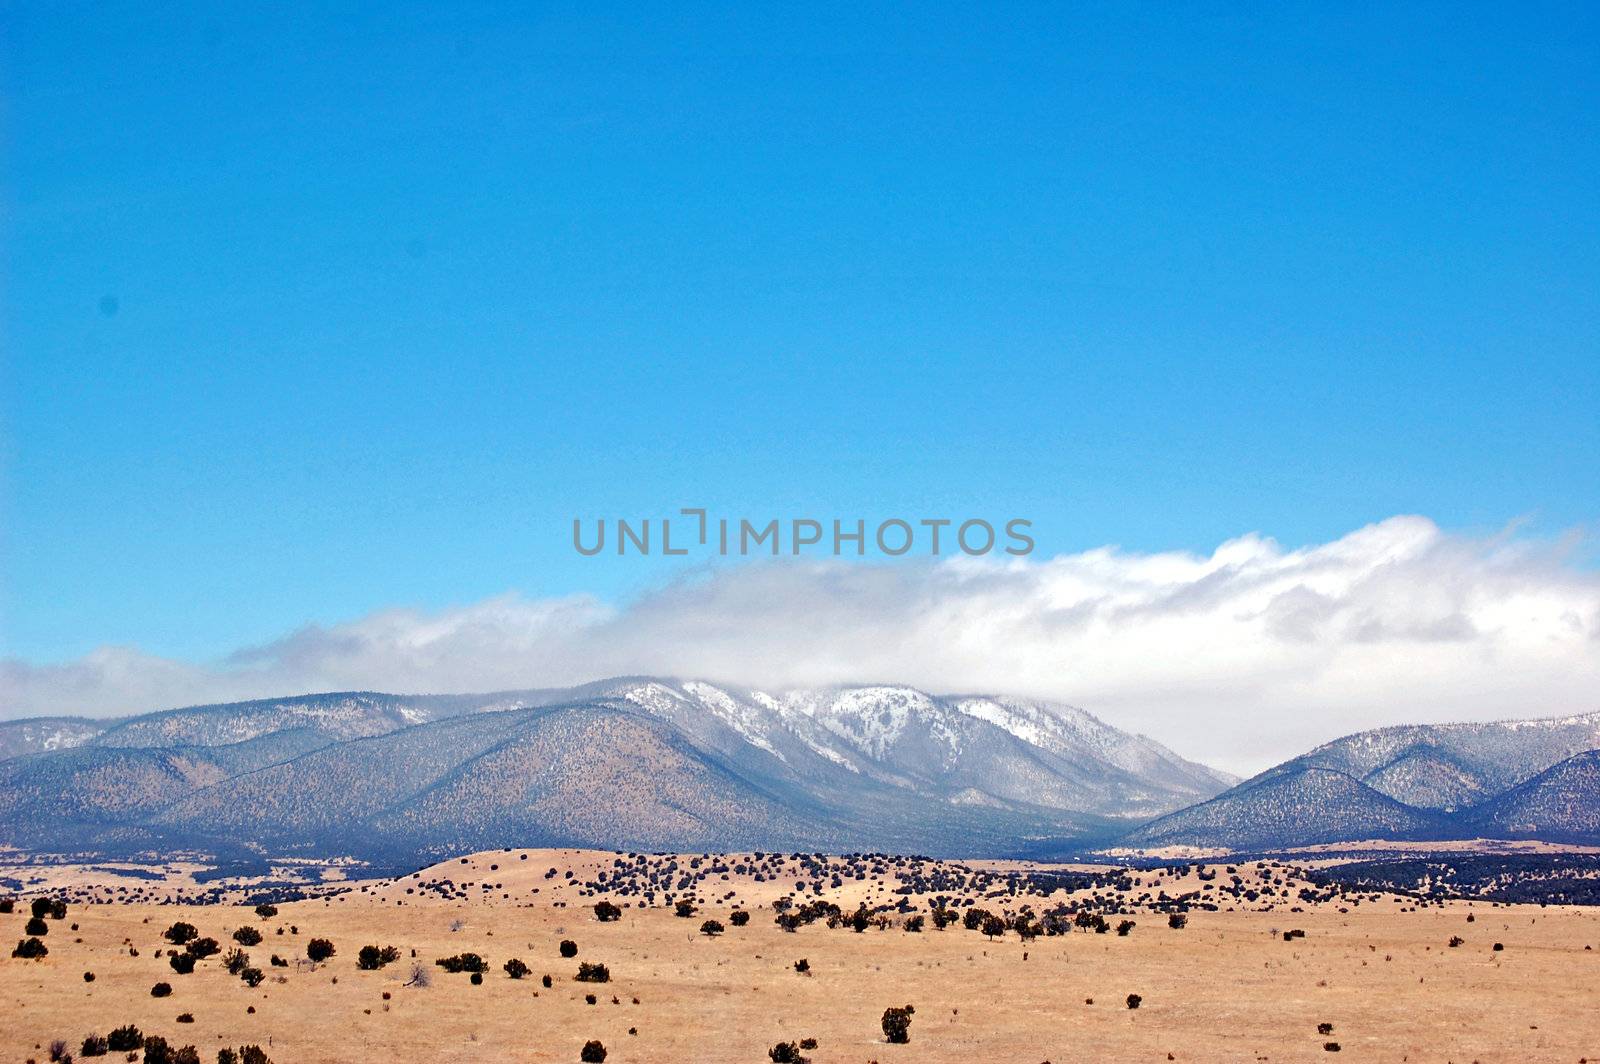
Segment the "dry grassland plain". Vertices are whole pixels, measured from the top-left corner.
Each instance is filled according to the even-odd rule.
[[[82,1039],[130,1023],[214,1062],[219,1047],[258,1043],[276,1064],[363,1061],[579,1061],[585,1042],[603,1043],[607,1061],[766,1062],[775,1043],[816,1039],[802,1054],[813,1062],[1313,1061],[1482,1062],[1600,1061],[1600,913],[1585,908],[1456,902],[1418,908],[1409,898],[1371,894],[1306,903],[1294,895],[1302,883],[1288,866],[1198,866],[1182,876],[1145,871],[1107,934],[1080,929],[1022,940],[1012,929],[993,940],[960,924],[907,932],[904,911],[861,932],[820,919],[788,932],[775,923],[775,903],[789,895],[837,903],[847,916],[862,902],[928,913],[928,893],[895,894],[904,867],[871,860],[832,866],[864,872],[796,891],[797,869],[756,881],[751,859],[682,856],[635,863],[621,854],[516,849],[475,854],[392,880],[338,882],[330,895],[283,903],[266,919],[244,901],[196,906],[163,902],[195,891],[181,873],[155,882],[78,868],[6,870],[24,883],[14,912],[0,917],[7,955],[0,962],[0,1060],[44,1062],[58,1038],[78,1061]],[[256,927],[263,940],[244,949],[266,977],[254,989],[226,971],[221,954],[202,960],[188,976],[173,972],[162,932],[181,919],[229,951],[237,928]],[[1150,908],[1150,895],[1213,892],[1236,873],[1249,886],[1277,885],[1252,903],[1229,895],[1216,912],[1192,907],[1181,929]],[[28,899],[40,891],[73,897],[65,917],[49,921],[44,959],[9,957],[30,917]],[[995,912],[1081,906],[1088,892],[985,897],[970,889],[941,890]],[[926,865],[921,869],[985,886],[1029,865]],[[888,1044],[880,1021],[887,1007],[914,1005],[908,1044]],[[488,961],[480,984],[434,962],[470,952]],[[363,945],[395,946],[400,958],[375,971],[356,966]],[[319,965],[305,959],[311,938],[329,939],[338,952]],[[595,885],[620,860],[651,872]],[[582,962],[606,965],[609,982],[575,981]],[[602,923],[592,907],[604,897],[621,907],[621,918]],[[679,917],[665,895],[694,898],[695,914]],[[516,957],[530,973],[513,980],[503,967]],[[724,925],[722,934],[701,933],[707,918]],[[1123,918],[1137,923],[1126,936],[1114,931]]]

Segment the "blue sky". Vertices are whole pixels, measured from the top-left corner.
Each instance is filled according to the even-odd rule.
[[[1044,556],[1098,546],[1201,551],[1253,529],[1289,544],[1324,542],[1391,514],[1421,513],[1449,529],[1593,530],[1600,510],[1600,20],[1592,6],[1283,9],[1062,7],[702,8],[337,8],[246,14],[144,5],[4,5],[5,271],[2,651],[35,662],[66,660],[108,643],[197,659],[393,605],[440,608],[508,591],[625,598],[682,570],[681,562],[578,558],[568,544],[573,516],[650,516],[691,504],[752,516],[1026,516]]]

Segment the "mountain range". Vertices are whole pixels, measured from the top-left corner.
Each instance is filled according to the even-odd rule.
[[[897,685],[764,692],[688,680],[622,678],[570,689],[508,692],[478,696],[317,695],[181,709],[108,721],[61,718],[0,723],[0,842],[31,851],[116,853],[184,849],[402,858],[503,845],[585,845],[632,849],[873,849],[948,854],[1010,852],[1020,840],[1107,837],[1145,819],[1215,795],[1234,779],[1184,759],[1145,737],[1124,733],[1073,707],[1005,697],[937,696]]]
[[[323,694],[186,708],[109,720],[62,717],[0,722],[0,844],[31,852],[114,855],[189,850],[233,856],[353,856],[388,863],[506,845],[568,845],[640,850],[872,850],[967,856],[1062,855],[1103,847],[1146,850],[1178,846],[1249,853],[1351,841],[1483,838],[1600,842],[1600,714],[1489,724],[1414,725],[1361,732],[1329,742],[1244,781],[1184,759],[1149,738],[1123,732],[1072,706],[1003,696],[940,696],[893,684],[765,691],[691,680],[628,676],[578,687],[463,695]]]
[[[1392,727],[1361,732],[1332,741],[1249,779],[1211,799],[1156,819],[1127,834],[1119,843],[1131,847],[1185,846],[1234,850],[1261,850],[1359,840],[1534,839],[1556,842],[1600,842],[1600,717],[1600,713],[1538,720]]]

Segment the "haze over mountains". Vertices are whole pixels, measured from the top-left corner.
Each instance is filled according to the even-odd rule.
[[[646,849],[787,848],[999,853],[1015,851],[1024,840],[1109,836],[1135,822],[1216,794],[1233,780],[1071,707],[983,696],[936,697],[907,687],[875,686],[767,693],[689,681],[629,678],[568,689],[465,696],[319,695],[182,709],[105,722],[59,719],[1,724],[0,840],[27,849],[114,852],[160,847],[230,848],[240,844],[277,853],[428,854],[508,844],[593,845]]]
[[[51,717],[0,723],[0,842],[28,851],[116,854],[191,849],[226,855],[352,855],[389,862],[508,845],[575,845],[646,850],[875,850],[968,856],[1065,854],[1103,845],[1266,851],[1304,845],[1374,839],[1537,838],[1563,842],[1600,839],[1600,714],[1515,723],[1395,727],[1337,739],[1241,783],[1069,706],[998,696],[935,696],[904,686],[863,686],[766,692],[690,680],[622,677],[577,688],[434,696],[341,693],[194,707],[107,721]]]

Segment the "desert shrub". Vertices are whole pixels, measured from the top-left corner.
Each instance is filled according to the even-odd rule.
[[[553,981],[550,975],[547,974],[542,977],[542,984],[544,988],[548,989],[553,986]]]
[[[685,918],[692,917],[697,910],[693,902],[688,899],[681,899],[675,903],[674,909],[676,917]]]
[[[737,909],[730,912],[730,923],[735,927],[742,927],[748,924],[750,920],[750,915],[747,911]]]
[[[1125,919],[1120,921],[1116,929],[1116,935],[1123,937],[1127,937],[1136,926],[1135,921]]]
[[[1126,1007],[1131,1010],[1139,1008],[1142,1003],[1142,997],[1138,994],[1129,994],[1126,999]]]
[[[90,1035],[83,1040],[80,1049],[80,1056],[88,1057],[106,1056],[108,1049],[107,1040],[104,1036]]]
[[[1456,948],[1464,944],[1464,939],[1459,936],[1452,936],[1447,944],[1451,948]]]
[[[805,958],[801,958],[794,963],[794,968],[797,973],[804,974],[809,974],[810,970],[809,961]]]
[[[983,920],[981,927],[981,932],[992,940],[1003,935],[1005,931],[1005,923],[999,916],[987,915]]]
[[[175,1022],[182,1024],[191,1024],[195,1022],[194,1016],[190,1013],[185,1012],[177,1016]]]
[[[235,930],[232,937],[238,944],[249,947],[259,945],[263,938],[262,934],[256,927],[246,925]]]
[[[1503,943],[1497,942],[1493,944],[1492,951],[1497,952],[1503,951],[1504,947]]]
[[[816,1038],[812,1037],[808,1037],[801,1040],[799,1045],[802,1050],[813,1050],[817,1048],[818,1042]]]
[[[218,1051],[217,1058],[217,1064],[239,1064],[238,1054],[231,1048],[224,1047]]]
[[[724,925],[720,921],[713,919],[708,919],[701,924],[700,932],[708,937],[712,937],[724,933],[725,929]]]
[[[913,933],[918,933],[922,932],[925,922],[925,917],[921,914],[916,914],[906,919],[903,926],[905,931]]]
[[[247,967],[239,973],[239,977],[251,988],[257,987],[265,980],[265,975],[260,968],[253,967]]]
[[[559,945],[559,952],[561,957],[569,959],[576,956],[578,949],[576,943],[571,940],[562,940]]]
[[[469,952],[436,960],[436,965],[453,974],[464,972],[473,973],[481,973],[488,970],[488,963],[479,955]]]
[[[52,905],[49,898],[39,897],[32,899],[30,906],[30,915],[36,918],[41,918],[48,914]]]
[[[775,1064],[802,1064],[805,1060],[797,1043],[790,1041],[776,1043],[768,1051],[769,1059]]]
[[[312,938],[307,945],[307,956],[313,963],[320,963],[332,957],[336,952],[335,945],[325,938]]]
[[[609,981],[610,975],[608,967],[601,963],[581,962],[575,980],[582,982],[604,983]]]
[[[1181,913],[1170,913],[1168,916],[1168,924],[1169,928],[1177,930],[1185,928],[1187,921],[1187,914]]]
[[[277,907],[271,904],[263,903],[255,907],[254,911],[256,915],[262,919],[270,919],[278,915],[278,911]]]
[[[377,970],[399,959],[400,954],[398,948],[391,946],[380,947],[374,944],[362,946],[358,953],[357,968],[363,970]]]
[[[1340,1052],[1342,1048],[1339,1042],[1330,1041],[1325,1043],[1323,1047],[1326,1052]]]
[[[242,1045],[239,1050],[240,1064],[272,1064],[267,1055],[258,1044]]]
[[[470,974],[469,979],[470,983],[475,986],[483,984],[483,972],[475,971]]]
[[[144,1064],[175,1064],[171,1047],[164,1038],[156,1035],[149,1035],[144,1042]]]
[[[224,958],[224,967],[230,975],[236,976],[249,966],[249,956],[241,949],[232,949]]]
[[[890,1007],[884,1013],[881,1020],[881,1026],[887,1041],[893,1044],[905,1044],[909,1042],[909,1030],[911,1018],[915,1011],[913,1006],[908,1004],[902,1008]]]
[[[192,954],[172,952],[169,956],[169,965],[175,973],[182,975],[192,974],[196,964],[196,959]]]
[[[9,898],[0,898],[0,914],[12,914],[15,910],[15,899]]]
[[[91,983],[95,981],[96,977],[95,973],[91,971],[85,971],[83,974],[83,978],[86,983]]]
[[[584,1044],[580,1052],[580,1061],[584,1064],[603,1064],[607,1056],[607,1050],[599,1040],[590,1040]]]
[[[35,916],[31,918],[26,924],[24,930],[26,934],[33,936],[44,936],[49,934],[49,926],[43,918]]]
[[[508,976],[513,979],[521,979],[530,973],[529,967],[518,958],[512,958],[505,963],[504,969]]]
[[[214,938],[205,937],[195,939],[187,944],[185,949],[188,954],[197,960],[201,960],[217,954],[221,952],[221,946]]]
[[[144,1034],[135,1026],[130,1024],[112,1030],[107,1039],[107,1046],[110,1051],[119,1052],[133,1051],[141,1048],[144,1044]]]
[[[195,1046],[187,1045],[171,1053],[172,1064],[200,1064],[199,1054]]]
[[[470,952],[465,952],[460,954],[436,961],[437,965],[452,973],[482,973],[488,970],[488,962],[478,954]]]
[[[621,909],[613,903],[607,900],[600,900],[594,904],[595,916],[602,922],[607,922],[619,920],[621,915]]]
[[[48,1047],[48,1052],[49,1060],[53,1062],[65,1061],[70,1062],[71,1058],[67,1050],[67,1045],[64,1040],[56,1039],[51,1042]]]
[[[931,909],[931,915],[936,929],[943,930],[952,923],[956,922],[958,918],[954,911],[941,905]]]
[[[966,910],[962,917],[962,922],[965,929],[970,930],[979,930],[983,925],[984,920],[992,915],[987,910],[974,907]]]
[[[12,957],[27,959],[36,959],[45,957],[50,952],[43,942],[37,937],[31,937],[25,940],[20,940],[12,953]]]
[[[153,985],[150,991],[151,996],[157,998],[163,998],[171,995],[172,991],[172,986],[168,983],[163,981]]]
[[[171,925],[162,935],[165,940],[175,945],[183,945],[198,937],[198,930],[190,923],[179,921]]]

